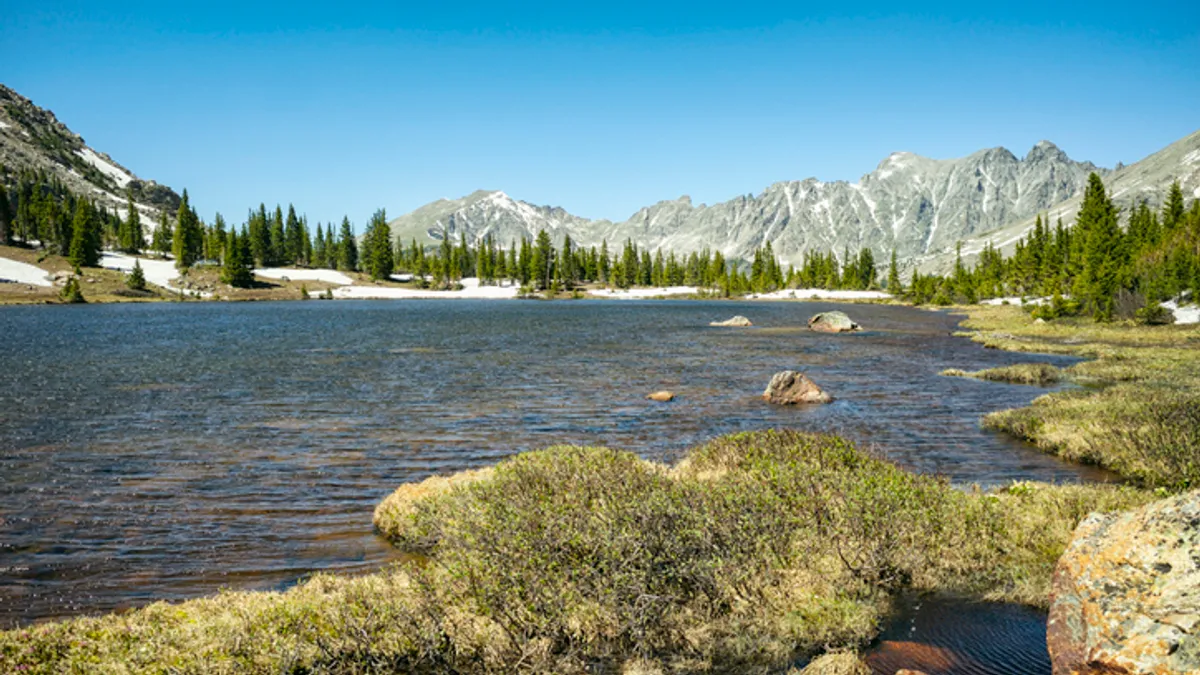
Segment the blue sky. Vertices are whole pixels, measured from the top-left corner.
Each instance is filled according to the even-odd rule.
[[[581,216],[623,219],[645,204],[686,194],[709,204],[761,190],[774,181],[810,178],[856,180],[894,150],[943,158],[1002,144],[1021,156],[1039,139],[1051,139],[1072,156],[1106,166],[1133,162],[1200,127],[1200,3],[938,3],[895,9],[893,3],[857,3],[853,8],[746,0],[738,3],[397,3],[351,7],[351,3],[73,3],[46,0],[5,6],[0,37],[0,80],[53,112],[92,145],[144,177],[188,190],[206,220],[217,211],[239,223],[251,205],[293,202],[315,222],[349,216],[359,229],[373,210],[384,206],[393,217],[436,199],[496,188],[533,203],[558,205]]]

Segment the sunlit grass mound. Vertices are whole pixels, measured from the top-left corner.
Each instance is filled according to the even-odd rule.
[[[935,590],[1045,605],[1052,568],[1078,521],[1090,511],[1126,508],[1146,501],[1148,494],[1128,489],[1021,484],[993,493],[961,491],[933,478],[910,474],[836,437],[790,432],[760,432],[720,438],[694,450],[675,468],[648,462],[629,453],[603,448],[557,447],[516,456],[484,472],[404,487],[376,510],[377,527],[400,547],[425,557],[407,568],[352,579],[322,575],[286,593],[234,593],[172,605],[162,603],[124,615],[79,619],[0,634],[0,672],[362,673],[371,672],[774,672],[826,652],[851,652],[874,636],[894,594],[903,589]],[[854,658],[826,657],[815,672],[854,672]]]
[[[948,369],[941,372],[943,376],[967,377],[992,381],[1041,386],[1057,383],[1062,378],[1061,371],[1051,364],[1039,363],[1025,364],[1018,364],[970,372],[957,369]]]

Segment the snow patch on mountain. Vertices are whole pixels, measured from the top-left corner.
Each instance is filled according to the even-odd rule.
[[[126,187],[133,178],[128,173],[120,169],[98,155],[90,147],[85,147],[75,153],[86,162],[114,180],[118,186],[122,188]]]

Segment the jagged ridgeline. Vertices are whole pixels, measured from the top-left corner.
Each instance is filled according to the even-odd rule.
[[[552,233],[556,241],[568,234],[578,245],[589,246],[631,240],[642,247],[687,253],[710,247],[721,251],[730,260],[750,261],[755,251],[769,241],[784,265],[801,265],[806,252],[872,249],[881,262],[895,249],[902,263],[915,259],[950,270],[957,241],[978,239],[981,251],[987,234],[1022,225],[1008,241],[994,244],[1008,247],[1032,226],[1038,213],[1074,214],[1089,175],[1094,172],[1113,185],[1118,204],[1132,203],[1133,196],[1146,197],[1156,206],[1172,182],[1178,180],[1189,193],[1200,187],[1200,132],[1136,164],[1113,171],[1073,160],[1050,142],[1039,142],[1021,159],[1001,147],[982,151],[960,159],[935,160],[908,153],[894,153],[856,183],[808,180],[776,183],[757,195],[747,195],[714,205],[695,205],[687,196],[645,207],[625,221],[590,220],[570,214],[561,208],[528,204],[497,191],[479,191],[461,199],[436,201],[392,221],[392,231],[400,240],[434,244],[444,236],[474,240],[489,235],[503,243],[534,237],[541,229]]]

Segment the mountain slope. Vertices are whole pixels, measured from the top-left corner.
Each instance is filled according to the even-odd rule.
[[[1106,176],[1105,184],[1115,203],[1125,211],[1144,199],[1153,207],[1159,207],[1170,185],[1175,181],[1179,181],[1186,199],[1200,198],[1200,130],[1137,162],[1119,169]],[[1005,253],[1010,253],[1018,240],[1024,236],[1033,228],[1037,214],[1014,221],[978,237],[963,239],[963,259],[971,263],[988,242]],[[1072,226],[1079,208],[1082,195],[1076,194],[1043,210],[1053,225],[1060,217],[1065,225]],[[944,273],[952,269],[955,256],[953,248],[919,257],[914,261],[922,271]]]
[[[92,197],[106,207],[123,213],[126,208],[126,191],[131,193],[144,218],[150,218],[148,225],[156,222],[159,210],[166,210],[170,215],[178,207],[180,198],[173,190],[156,182],[143,180],[108,156],[89,147],[82,138],[56,119],[53,113],[38,106],[6,86],[0,84],[0,165],[8,169],[10,177],[20,170],[43,171],[56,177],[74,192]]]
[[[869,246],[885,257],[894,246],[900,256],[907,258],[952,248],[956,242],[1031,216],[1080,193],[1090,172],[1109,173],[1089,163],[1074,161],[1052,144],[1043,140],[1022,159],[1002,148],[987,149],[959,159],[935,160],[908,153],[893,153],[857,183],[808,180],[775,183],[758,195],[748,195],[710,206],[693,204],[687,196],[645,207],[623,222],[577,218],[557,207],[542,207],[515,200],[500,192],[477,192],[460,200],[440,200],[392,221],[394,231],[406,241],[412,236],[427,244],[441,239],[442,234],[474,240],[491,232],[501,243],[546,229],[557,237],[565,233],[584,245],[622,242],[628,238],[642,246],[686,252],[712,246],[731,258],[752,258],[754,249],[769,241],[785,263],[799,263],[805,251],[854,249]]]

